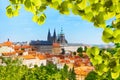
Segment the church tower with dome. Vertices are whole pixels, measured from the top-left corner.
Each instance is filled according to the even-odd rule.
[[[62,28],[61,29],[60,35],[59,33],[57,37],[56,34],[56,30],[54,28],[54,32],[52,37],[51,34],[50,29],[48,30],[47,41],[54,43],[58,43],[62,46],[67,45],[68,42],[67,41],[65,37],[65,35]]]
[[[67,45],[68,43],[65,37],[65,35],[62,28],[61,27],[61,31],[59,35],[58,36],[57,42],[61,44],[61,46]]]

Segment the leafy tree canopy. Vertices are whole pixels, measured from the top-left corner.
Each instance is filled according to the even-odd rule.
[[[78,53],[82,53],[83,52],[83,48],[81,47],[80,46],[77,50]]]

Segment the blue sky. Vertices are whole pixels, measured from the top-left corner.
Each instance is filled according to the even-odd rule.
[[[10,40],[14,42],[21,41],[39,40],[46,40],[48,29],[50,29],[52,34],[54,30],[55,27],[57,34],[61,33],[60,32],[62,26],[65,34],[66,38],[67,39],[69,43],[77,43],[94,44],[103,44],[102,39],[101,41],[102,29],[93,27],[93,24],[81,19],[79,16],[75,16],[72,14],[68,16],[59,14],[59,12],[52,9],[47,9],[45,12],[45,13],[47,16],[47,18],[45,24],[41,25],[41,26],[36,23],[33,22],[32,19],[33,14],[26,11],[22,8],[20,11],[20,12],[19,16],[11,18],[8,18],[5,13],[6,12],[5,10],[6,6],[10,3],[6,0],[0,0],[0,43],[5,41],[9,38]]]

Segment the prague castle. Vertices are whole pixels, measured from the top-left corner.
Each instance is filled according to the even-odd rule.
[[[54,28],[54,32],[52,37],[51,34],[50,29],[48,32],[47,41],[54,43],[58,43],[62,46],[67,45],[68,42],[67,41],[65,38],[65,36],[61,27],[61,31],[59,35],[57,36],[56,37],[56,32]]]
[[[49,28],[47,38],[47,40],[43,41],[44,40],[40,40],[34,41],[33,39],[30,43],[30,45],[35,47],[37,51],[44,52],[53,53],[57,54],[56,53],[58,54],[59,52],[60,54],[61,46],[66,46],[68,43],[65,37],[65,33],[64,35],[63,30],[61,27],[61,30],[60,35],[59,33],[57,37],[56,32],[55,28],[52,36]]]

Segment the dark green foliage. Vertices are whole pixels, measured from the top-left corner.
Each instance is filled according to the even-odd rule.
[[[73,55],[76,55],[76,52],[73,52]]]
[[[68,66],[65,64],[63,68],[63,69],[60,70],[61,76],[61,80],[64,80],[68,78]]]
[[[81,57],[83,57],[83,54],[81,53],[77,54]]]
[[[120,43],[115,43],[116,48],[120,48]]]
[[[98,80],[98,74],[96,72],[92,71],[89,73],[88,74],[85,79],[86,80]]]
[[[45,66],[41,65],[39,68],[36,64],[34,67],[35,68],[28,68],[27,66],[18,64],[19,62],[19,60],[13,60],[10,58],[3,58],[3,63],[7,63],[6,66],[0,66],[0,80],[65,80],[71,77],[73,77],[74,79],[73,79],[72,78],[68,80],[76,80],[75,79],[74,69],[72,71],[68,71],[68,67],[66,64],[63,69],[57,69],[57,66],[55,64],[49,63]]]
[[[76,80],[76,75],[74,71],[74,68],[73,68],[69,70],[69,75],[68,79],[71,80]]]
[[[117,51],[113,48],[107,48],[107,52],[110,52],[111,54],[115,54],[116,52]]]
[[[65,54],[65,49],[64,48],[60,49],[62,50],[61,54]]]
[[[77,52],[80,54],[77,54],[81,57],[83,57],[82,51],[83,53],[83,48],[81,47],[80,46],[77,50]]]
[[[83,52],[83,48],[81,47],[80,46],[77,50],[78,53],[82,53]]]
[[[87,50],[87,46],[84,47],[84,52],[88,51]]]

